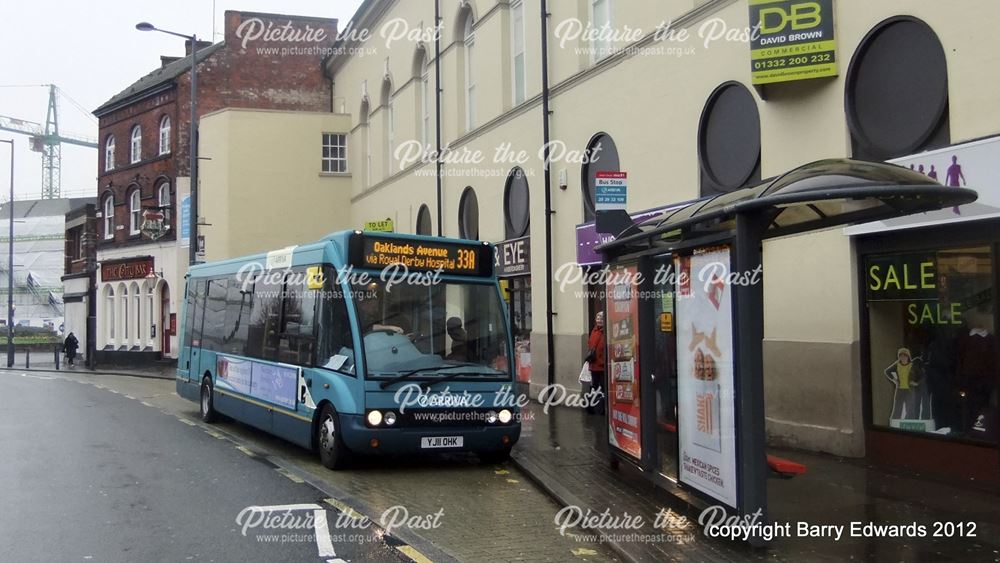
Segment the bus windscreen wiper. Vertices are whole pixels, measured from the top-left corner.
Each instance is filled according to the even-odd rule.
[[[449,369],[460,367],[475,366],[479,364],[467,362],[462,362],[458,363],[452,362],[448,365],[444,365],[432,366],[410,370],[402,373],[399,375],[384,381],[380,383],[380,388],[384,389],[396,382],[402,381],[418,374],[430,371]]]

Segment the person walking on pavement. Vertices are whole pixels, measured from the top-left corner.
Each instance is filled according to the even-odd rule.
[[[68,361],[68,365],[72,366],[79,346],[78,340],[71,331],[64,341],[63,351],[66,355]]]
[[[605,411],[606,396],[605,387],[605,356],[606,340],[604,328],[604,312],[598,312],[595,317],[595,323],[588,340],[589,353],[587,359],[592,378],[591,389],[598,392],[599,396],[595,404],[587,407],[587,412],[603,415]]]

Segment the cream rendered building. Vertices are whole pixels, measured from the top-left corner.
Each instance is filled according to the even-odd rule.
[[[576,227],[587,220],[585,164],[579,162],[590,141],[602,132],[614,140],[621,170],[628,172],[629,211],[634,212],[701,197],[700,124],[716,89],[731,82],[750,95],[759,117],[759,168],[745,180],[748,185],[818,159],[857,156],[844,106],[849,68],[863,41],[876,28],[898,15],[929,24],[947,54],[947,101],[943,127],[947,142],[954,143],[1000,133],[1000,83],[992,71],[1000,60],[991,38],[994,22],[1000,21],[1000,4],[982,0],[962,4],[975,17],[958,16],[953,5],[933,0],[834,1],[839,77],[789,83],[758,90],[751,86],[748,2],[728,0],[660,2],[627,2],[615,0],[548,1],[548,62],[551,141],[560,153],[551,165],[551,243],[553,270],[577,260]],[[349,26],[341,53],[328,59],[325,67],[334,85],[335,109],[350,115],[351,224],[391,217],[400,232],[416,233],[422,205],[430,212],[430,225],[443,224],[443,236],[468,236],[495,242],[510,238],[505,228],[505,186],[513,166],[523,168],[529,188],[532,294],[532,390],[547,383],[546,307],[545,174],[539,148],[543,145],[541,0],[441,0],[440,61],[434,60],[434,2],[365,1]],[[853,239],[838,229],[765,243],[765,360],[768,433],[772,442],[853,456],[865,455],[865,395],[860,340],[858,260]],[[592,314],[578,282],[563,290],[553,278],[554,381],[575,387]],[[448,148],[442,167],[439,219],[434,162],[399,162],[412,140],[435,145],[435,66],[441,73],[441,145]],[[586,32],[575,33],[577,22],[584,28],[608,25],[618,37],[588,39]],[[478,225],[461,201],[470,186],[478,202]],[[652,36],[662,21],[679,35],[658,41]],[[594,47],[614,50],[611,55],[593,54]],[[524,150],[523,162],[509,155]]]
[[[202,189],[200,197],[201,215],[207,224],[199,231],[204,235],[206,260],[211,261],[248,255],[315,241],[333,231],[350,228],[349,196],[351,187],[350,172],[333,170],[334,157],[323,158],[324,150],[334,150],[335,143],[346,141],[350,120],[346,114],[228,108],[205,115],[200,122],[201,155],[200,182]]]

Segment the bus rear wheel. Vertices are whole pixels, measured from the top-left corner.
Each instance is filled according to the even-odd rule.
[[[205,377],[202,382],[201,388],[200,407],[200,419],[207,423],[211,423],[215,421],[217,417],[217,413],[214,408],[213,387],[210,378]]]
[[[329,469],[340,469],[346,466],[349,460],[350,454],[343,442],[340,433],[339,417],[336,412],[329,404],[325,404],[321,409],[316,429],[316,438],[315,442],[319,451],[320,460],[323,465]]]

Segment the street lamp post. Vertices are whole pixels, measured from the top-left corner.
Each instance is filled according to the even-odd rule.
[[[189,40],[191,44],[191,66],[190,73],[191,91],[189,135],[190,201],[190,210],[189,265],[196,265],[199,241],[198,234],[198,199],[197,195],[198,177],[198,132],[196,55],[197,51],[197,35],[187,35],[157,28],[148,22],[140,22],[134,27],[141,31],[157,31]]]
[[[14,254],[13,250],[14,236],[14,143],[13,139],[8,140],[0,139],[0,142],[9,143],[10,147],[10,189],[8,205],[9,216],[8,251],[8,296],[7,335],[7,368],[13,367],[14,361],[13,324],[14,317],[13,310],[13,268]]]

